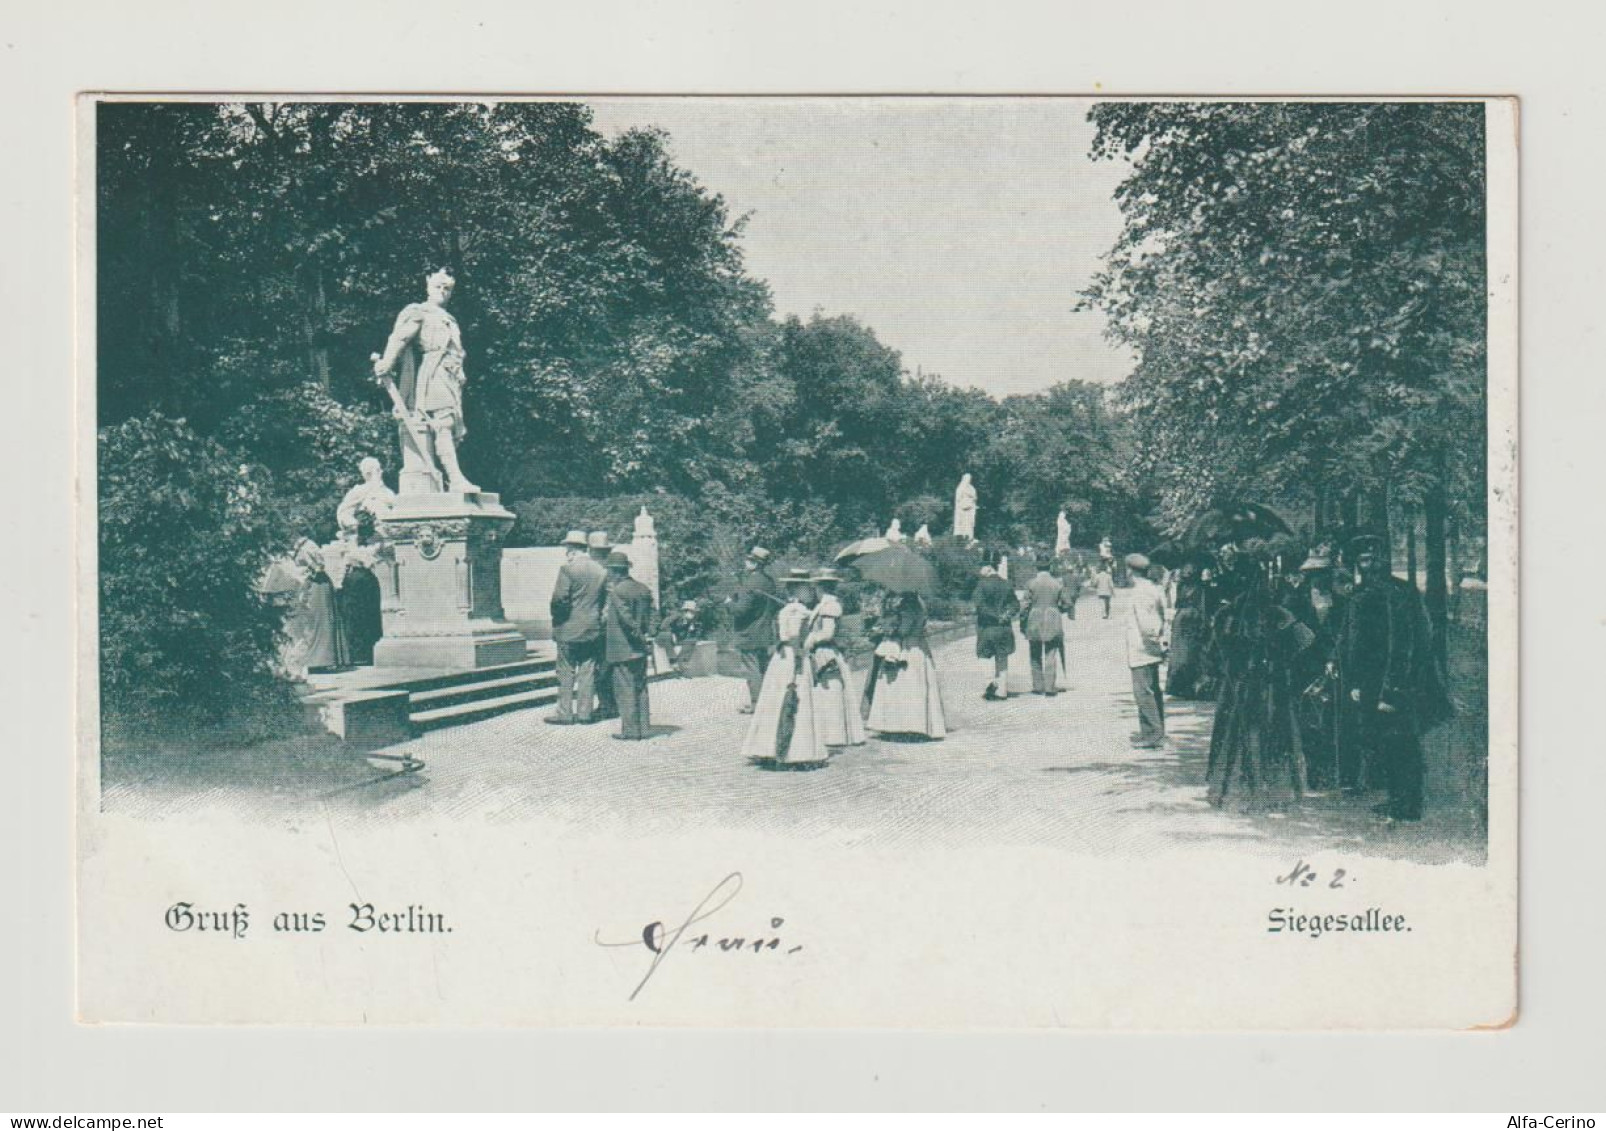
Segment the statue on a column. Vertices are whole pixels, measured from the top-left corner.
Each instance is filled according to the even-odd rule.
[[[971,475],[966,472],[956,490],[953,526],[953,533],[956,538],[974,539],[977,504],[977,492],[971,481]]]
[[[1068,555],[1071,548],[1071,524],[1063,507],[1058,514],[1056,522],[1056,535],[1055,552],[1056,556]]]
[[[446,490],[456,493],[479,492],[479,488],[464,477],[458,462],[458,448],[465,434],[461,388],[467,379],[460,328],[455,318],[445,309],[456,282],[444,268],[427,277],[427,300],[406,306],[398,316],[383,354],[374,356],[374,373],[389,391],[399,425],[403,464],[400,480],[403,495],[442,490],[443,473]],[[390,379],[400,360],[400,386]]]

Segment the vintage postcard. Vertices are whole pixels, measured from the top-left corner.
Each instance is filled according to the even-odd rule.
[[[352,97],[244,94],[81,98],[78,221],[78,995],[83,1022],[1181,1030],[1494,1028],[1517,1020],[1517,117],[1514,99],[943,97]]]

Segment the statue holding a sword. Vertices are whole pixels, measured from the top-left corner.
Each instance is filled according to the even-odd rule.
[[[466,378],[460,328],[455,318],[445,309],[456,282],[444,268],[427,277],[427,300],[407,305],[398,316],[383,354],[372,354],[373,371],[390,396],[399,425],[403,462],[400,480],[401,494],[438,492],[444,489],[456,493],[476,493],[480,489],[463,475],[458,459],[458,447],[465,434],[461,390]],[[400,363],[400,383],[393,377]]]

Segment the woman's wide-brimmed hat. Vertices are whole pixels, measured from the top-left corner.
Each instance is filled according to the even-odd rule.
[[[803,585],[812,584],[813,576],[809,569],[795,568],[788,571],[782,579],[782,584],[789,585]]]
[[[1331,561],[1327,557],[1313,554],[1304,561],[1299,568],[1301,572],[1309,572],[1325,570],[1331,568]]]

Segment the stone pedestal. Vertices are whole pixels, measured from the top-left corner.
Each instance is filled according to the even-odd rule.
[[[527,656],[524,636],[505,618],[501,600],[501,541],[516,517],[500,505],[496,493],[401,493],[379,526],[379,533],[389,544],[389,552],[378,562],[384,635],[375,648],[375,667],[403,668],[470,669],[523,661]]]

